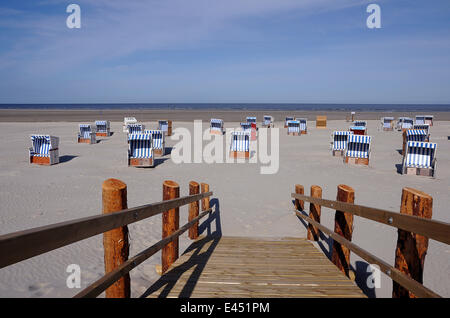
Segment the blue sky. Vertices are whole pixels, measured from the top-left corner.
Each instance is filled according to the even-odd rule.
[[[246,103],[450,103],[450,0],[421,1],[413,0],[202,0],[73,0],[69,1],[53,0],[2,0],[0,4],[0,103]],[[71,2],[81,6],[81,29],[66,28],[66,8]],[[367,5],[376,2],[381,8],[381,29],[366,28]]]

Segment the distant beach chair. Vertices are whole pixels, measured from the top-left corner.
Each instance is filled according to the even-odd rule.
[[[291,120],[286,123],[288,124],[287,131],[287,135],[299,136],[301,135],[300,122],[301,121],[295,120]]]
[[[334,131],[332,137],[332,143],[331,148],[333,157],[334,156],[343,156],[346,148],[347,146],[348,136],[354,133],[350,131]]]
[[[246,122],[242,122],[241,121],[240,126],[243,132],[246,132],[250,134],[251,132],[252,126],[251,128],[251,123]]]
[[[433,126],[433,122],[434,116],[432,115],[425,115],[425,124],[428,124],[429,126]]]
[[[413,119],[408,117],[404,117],[402,122],[401,125],[401,129],[402,131],[406,131],[408,129],[412,129],[414,124],[414,120]]]
[[[318,116],[320,115],[316,116],[316,128],[326,128],[327,126],[327,116]]]
[[[367,133],[367,123],[366,121],[356,120],[357,121],[353,121],[352,126],[348,129],[353,132],[354,135],[366,135]]]
[[[393,131],[394,127],[394,117],[383,117],[382,119],[381,117],[381,122],[382,130],[385,131]]]
[[[125,117],[124,120],[123,128],[123,132],[129,133],[128,132],[128,125],[131,124],[137,124],[137,121],[135,117]]]
[[[300,126],[300,133],[303,134],[307,134],[307,119],[305,118],[296,118],[294,119],[300,123],[299,128]]]
[[[416,115],[415,118],[415,124],[417,124],[421,125],[425,124],[425,115]]]
[[[264,115],[262,125],[262,127],[268,127],[266,128],[274,127],[273,121],[273,117],[269,115]]]
[[[255,123],[256,125],[257,119],[257,118],[253,116],[249,116],[247,117],[246,118],[246,122],[249,123]]]
[[[344,161],[346,163],[359,164],[364,165],[368,165],[369,163],[371,147],[370,147],[372,136],[349,134],[347,141],[347,146],[345,150]]]
[[[144,133],[145,125],[141,124],[130,124],[127,126],[127,130],[129,134],[135,134]]]
[[[153,152],[155,156],[164,156],[165,154],[165,142],[164,133],[160,130],[146,130],[145,129],[144,134],[151,134],[152,138],[152,142]]]
[[[38,135],[34,134],[30,136],[31,140],[32,147],[29,148],[29,160],[30,164],[51,165],[59,163],[59,138],[54,136],[46,135]]]
[[[250,156],[250,133],[245,131],[236,131],[231,133],[230,158],[241,158],[248,159]]]
[[[285,123],[284,128],[288,128],[288,122],[294,120],[294,117],[285,117]]]
[[[212,134],[216,134],[223,135],[224,131],[224,124],[222,119],[218,119],[212,118],[210,121],[210,133]]]
[[[406,152],[406,146],[407,142],[411,141],[422,142],[429,142],[428,134],[427,134],[426,130],[416,129],[409,129],[403,132],[403,143],[402,152],[403,156]]]
[[[106,137],[110,136],[110,122],[105,120],[97,120],[95,121],[96,129],[96,136],[102,136]]]
[[[152,142],[152,134],[138,133],[132,133],[128,135],[128,166],[143,167],[154,167],[154,154]]]
[[[171,136],[172,134],[172,120],[159,120],[158,123],[158,130],[162,130],[166,136]]]
[[[95,130],[92,126],[91,124],[79,124],[79,131],[77,137],[77,141],[78,143],[82,143],[95,144],[96,142],[96,134]]]
[[[429,176],[436,177],[436,154],[437,144],[428,142],[408,141],[406,149],[406,154],[403,159],[402,170],[402,174],[409,174],[425,176]]]

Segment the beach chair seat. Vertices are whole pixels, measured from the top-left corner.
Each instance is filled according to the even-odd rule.
[[[59,138],[54,136],[46,135],[30,135],[32,147],[29,148],[29,160],[30,164],[51,165],[59,163]]]
[[[436,154],[437,144],[428,142],[408,141],[407,143],[405,156],[403,158],[403,168],[402,170],[403,174],[409,174],[427,176],[431,176],[435,177],[436,173]]]
[[[266,128],[274,127],[273,124],[273,117],[269,115],[265,115],[263,116],[262,127],[268,127]]]
[[[367,133],[367,123],[366,121],[356,120],[354,121],[353,121],[352,125],[349,129],[349,131],[352,131],[354,135],[366,135]]]
[[[382,119],[381,117],[381,122],[382,130],[385,131],[393,131],[394,127],[394,117],[383,117]]]
[[[156,156],[164,156],[165,154],[165,140],[164,133],[160,130],[145,130],[144,133],[147,134],[151,134],[152,138],[153,155],[154,154],[156,158]]]
[[[153,149],[152,134],[148,133],[132,133],[128,135],[128,166],[143,167],[154,167],[154,154]]]
[[[287,131],[287,135],[299,136],[301,135],[300,122],[297,120],[291,120],[286,123],[288,124]]]
[[[77,137],[77,142],[79,143],[96,144],[96,133],[94,127],[90,124],[79,124],[79,131]]]
[[[370,147],[372,136],[349,134],[347,141],[347,146],[345,150],[344,161],[345,163],[349,163],[367,165],[369,164],[370,156],[370,151],[371,151]]]
[[[230,156],[230,158],[241,158],[248,159],[250,156],[250,133],[247,131],[236,131],[231,133]]]
[[[334,131],[332,135],[332,143],[331,148],[333,157],[334,156],[343,156],[345,150],[347,146],[348,136],[354,133],[350,131]]]
[[[433,120],[434,116],[432,115],[425,115],[425,120],[424,124],[428,124],[429,126],[433,126]]]
[[[110,122],[105,120],[96,120],[95,123],[96,132],[96,136],[99,136],[106,137],[110,136]]]
[[[127,126],[127,130],[129,134],[135,134],[144,133],[145,125],[135,123],[137,124],[128,124]]]
[[[124,120],[123,128],[123,132],[129,133],[128,132],[128,125],[131,124],[137,124],[138,122],[135,117],[125,117]]]
[[[288,122],[294,120],[294,117],[285,117],[285,123],[284,128],[287,128],[288,126]]]
[[[224,124],[222,119],[220,119],[212,118],[210,121],[210,133],[212,134],[216,134],[223,135],[224,131]]]

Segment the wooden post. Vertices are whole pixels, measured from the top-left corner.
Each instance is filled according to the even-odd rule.
[[[172,120],[168,120],[168,127],[167,136],[172,136]]]
[[[320,223],[321,207],[320,205],[316,204],[310,203],[310,208],[309,217],[315,221],[319,223]],[[319,233],[318,229],[310,224],[308,226],[307,239],[310,240],[318,241],[319,239]],[[312,185],[311,188],[311,197],[322,198],[322,191],[321,187],[316,185]]]
[[[204,211],[210,209],[210,198],[208,197],[202,199],[202,211]],[[209,184],[203,183],[201,183],[201,191],[202,193],[209,192]]]
[[[333,242],[332,261],[347,277],[350,277],[350,250],[346,247],[335,241]],[[335,217],[335,232],[350,241],[352,240],[353,224],[353,214],[340,211],[336,210]],[[342,184],[338,186],[337,197],[337,201],[340,201],[348,203],[354,203],[354,198],[355,194],[353,188]]]
[[[109,273],[123,263],[128,260],[129,252],[128,229],[126,225],[103,233],[104,259],[105,269],[105,273]],[[108,179],[102,183],[102,214],[113,213],[127,208],[127,188],[126,184],[119,180],[115,179]],[[126,274],[107,289],[106,290],[106,298],[129,298],[131,294],[130,291],[130,278],[129,274]]]
[[[163,239],[169,236],[175,232],[179,227],[179,208],[175,208],[162,213],[162,237]],[[161,258],[162,256],[161,269],[163,275],[168,269],[176,260],[179,254],[179,239],[177,238],[162,248]],[[167,180],[163,182],[163,201],[179,198],[179,185],[173,181]]]
[[[406,130],[402,132],[403,141],[402,150],[402,155],[405,156],[406,148]]]
[[[190,222],[191,221],[199,215],[199,201],[195,201],[195,202],[189,204],[189,216],[188,221]],[[189,184],[189,195],[192,195],[199,194],[200,188],[200,187],[198,183],[194,181],[190,181]],[[198,228],[199,222],[197,221],[189,230],[189,238],[192,239],[197,239],[198,237]]]
[[[302,200],[295,199],[295,208],[300,211],[303,211],[304,209],[304,201]],[[304,194],[304,189],[303,185],[296,184],[295,187],[295,193],[298,194]]]
[[[398,229],[398,237],[395,256],[395,267],[405,274],[422,284],[423,280],[424,263],[428,245],[428,238],[405,230]],[[406,187],[402,191],[401,204],[400,213],[430,219],[432,218],[432,197],[424,192]],[[392,298],[398,298],[402,297],[409,298],[417,297],[394,281],[393,280],[393,289]]]

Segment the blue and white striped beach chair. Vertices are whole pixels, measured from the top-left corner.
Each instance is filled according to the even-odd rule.
[[[248,159],[250,156],[250,133],[245,131],[236,131],[231,133],[230,156],[232,158],[244,158]]]
[[[382,118],[381,119],[381,127],[383,131],[392,131],[394,127],[394,117],[384,117]]]
[[[34,163],[44,165],[51,165],[59,163],[59,138],[54,136],[46,135],[40,135],[34,134],[30,136],[31,140],[32,147],[29,148],[29,152],[30,164]]]
[[[132,133],[128,135],[128,166],[149,167],[154,166],[154,157],[152,139],[152,134],[140,133]]]
[[[421,129],[410,129],[406,130],[406,142],[410,141],[427,142],[428,136],[426,131]]]
[[[251,132],[251,123],[245,122],[241,123],[240,124],[242,131],[250,134]]]
[[[269,115],[264,115],[263,118],[262,127],[269,127],[267,128],[273,127],[273,117]]]
[[[247,117],[246,118],[246,122],[249,123],[255,123],[256,125],[257,119],[257,118],[253,116],[249,116]]]
[[[285,117],[285,123],[284,128],[287,128],[288,126],[288,122],[294,120],[294,117]]]
[[[144,133],[145,126],[142,124],[130,124],[127,126],[127,130],[129,134],[140,134]]]
[[[307,134],[307,119],[305,118],[295,118],[295,120],[299,122],[300,132],[302,134]]]
[[[414,124],[414,120],[412,118],[404,117],[402,122],[401,125],[401,130],[404,131],[408,129],[412,129]]]
[[[335,131],[332,136],[332,143],[331,148],[333,156],[343,156],[345,150],[347,146],[348,136],[353,134],[353,132],[349,131]]]
[[[365,135],[359,135],[349,134],[347,141],[347,146],[345,150],[344,161],[346,163],[351,163],[369,165],[370,153],[371,149],[370,146],[372,137]]]
[[[151,134],[152,138],[152,140],[153,152],[155,156],[164,156],[165,154],[165,140],[164,133],[160,130],[145,130],[144,133],[147,134]]]
[[[422,125],[426,124],[425,123],[425,115],[416,115],[415,118],[415,124]]]
[[[223,120],[221,119],[212,118],[210,121],[210,133],[212,134],[216,134],[223,135],[224,131],[224,127]]]
[[[138,123],[135,117],[124,117],[123,132],[129,133],[128,132],[128,125],[131,124],[136,124]]]
[[[95,121],[96,131],[96,136],[103,136],[107,137],[110,136],[110,122],[105,120],[97,120]]]
[[[406,154],[403,159],[403,168],[402,170],[403,174],[410,174],[436,177],[436,154],[437,144],[428,142],[408,141],[406,149]]]
[[[95,144],[96,142],[96,135],[95,130],[92,126],[91,124],[79,124],[79,131],[77,137],[77,139],[78,143],[82,143]]]
[[[413,127],[413,129],[425,130],[425,131],[427,135],[429,140],[430,132],[430,126],[427,124],[414,124]]]
[[[295,120],[291,120],[287,122],[288,125],[287,130],[287,134],[290,135],[301,135],[300,122],[301,121]]]

